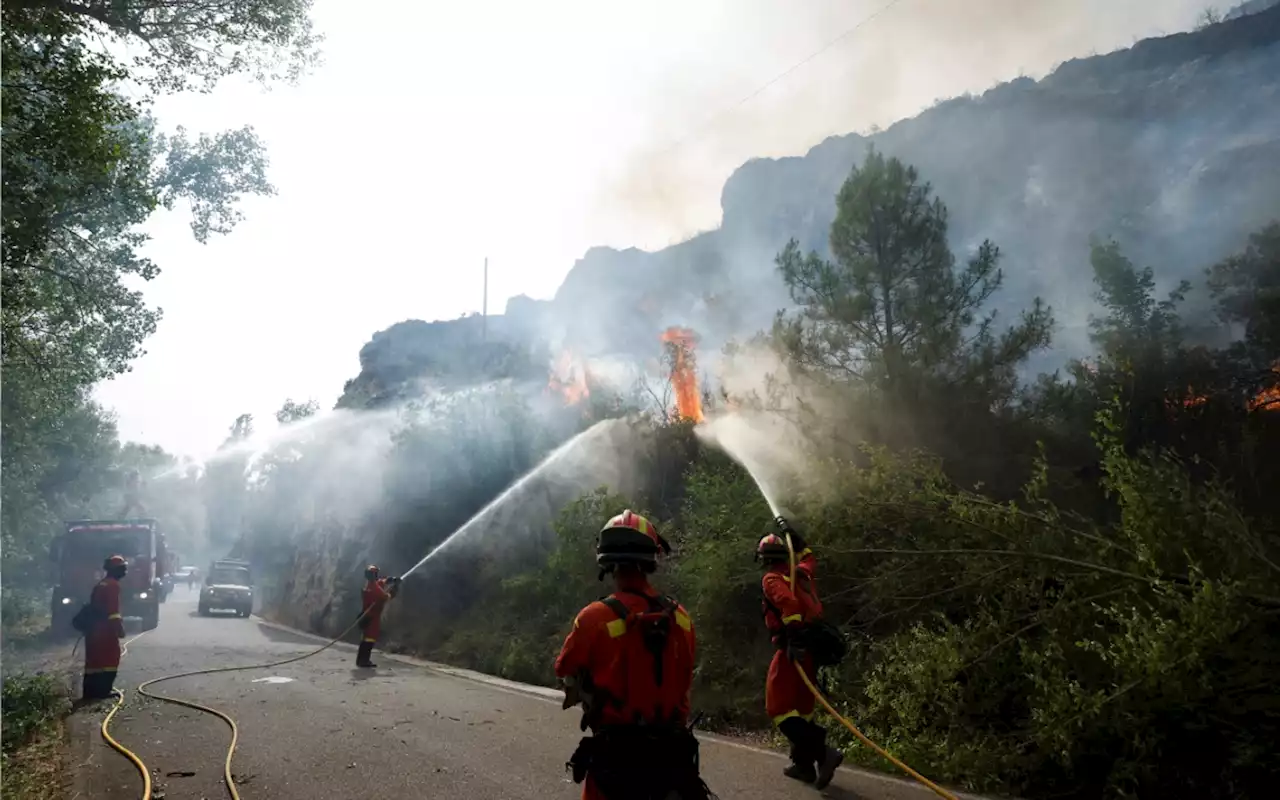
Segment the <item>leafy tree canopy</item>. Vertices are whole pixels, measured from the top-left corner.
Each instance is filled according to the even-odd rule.
[[[814,252],[804,255],[793,239],[779,255],[776,262],[799,310],[778,316],[774,335],[802,366],[841,380],[855,379],[900,394],[929,376],[953,382],[987,381],[993,398],[1009,399],[1014,385],[1014,370],[1031,352],[1048,345],[1052,324],[1051,312],[1038,299],[1019,323],[997,334],[995,312],[983,308],[1002,283],[998,247],[986,240],[961,269],[948,246],[948,209],[913,168],[872,150],[860,167],[855,167],[836,197],[837,213],[830,232],[831,261]]]
[[[316,64],[321,36],[314,31],[310,16],[313,0],[16,0],[8,5],[16,11],[54,16],[94,33],[104,35],[139,51],[133,59],[132,78],[157,91],[209,90],[223,77],[243,73],[261,82],[294,81]]]

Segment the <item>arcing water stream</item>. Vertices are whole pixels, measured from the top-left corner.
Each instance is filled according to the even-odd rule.
[[[535,467],[523,476],[485,506],[469,520],[448,536],[401,576],[406,578],[425,564],[455,541],[462,538],[475,529],[496,509],[525,489],[529,483],[554,465],[568,454],[594,437],[598,436],[609,428],[620,423],[617,419],[610,419],[599,422],[578,434],[560,446]]]
[[[717,417],[696,427],[695,434],[702,440],[719,448],[742,467],[756,484],[774,516],[779,516],[782,512],[772,490],[764,479],[764,472],[761,461],[765,454],[758,452],[760,438],[740,416],[731,414]]]
[[[476,530],[500,507],[526,489],[529,484],[577,449],[603,434],[611,427],[620,424],[620,420],[611,419],[599,422],[567,441],[485,506],[465,523],[428,552],[424,557],[402,574],[401,578],[407,578],[451,545]],[[733,415],[697,425],[696,434],[705,441],[718,447],[741,465],[753,479],[775,516],[782,513],[773,493],[764,478],[759,458],[750,445],[753,439],[751,428],[744,424],[736,424]]]

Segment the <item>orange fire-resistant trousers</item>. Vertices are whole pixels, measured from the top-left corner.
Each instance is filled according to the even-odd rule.
[[[769,668],[766,683],[766,710],[775,726],[788,718],[798,716],[807,720],[813,717],[815,705],[815,697],[800,678],[792,661],[783,650],[777,650],[774,655]],[[808,678],[816,684],[816,669],[811,655],[806,655],[800,662]]]

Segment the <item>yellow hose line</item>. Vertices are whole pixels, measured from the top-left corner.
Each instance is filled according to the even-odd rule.
[[[848,720],[838,713],[812,682],[799,663],[792,662],[794,667],[806,686],[827,712],[846,727],[857,739],[929,789],[947,800],[959,800],[956,796],[939,786],[892,755],[869,738]],[[793,593],[796,589],[796,557],[790,534],[784,533],[790,557],[790,583]]]
[[[150,775],[148,769],[138,756],[118,742],[109,732],[109,726],[112,719],[123,705],[125,698],[123,691],[117,691],[117,701],[103,720],[100,727],[101,736],[110,746],[129,760],[137,769],[143,779],[143,800],[151,800],[152,794],[152,787]]]
[[[234,719],[225,713],[214,708],[178,698],[148,692],[145,687],[158,682],[188,675],[204,674],[230,670],[218,669],[207,670],[163,677],[145,682],[138,687],[139,694],[154,699],[190,708],[213,715],[223,720],[231,729],[231,740],[224,760],[223,775],[229,796],[234,800],[240,800],[240,796],[232,774],[232,760],[238,741],[238,727]],[[144,800],[148,800],[149,786],[144,788]]]
[[[267,669],[294,663],[317,655],[340,641],[365,618],[373,606],[369,607],[347,629],[317,649],[295,656],[267,663],[209,668],[173,674],[153,679],[140,684],[137,690],[139,694],[153,699],[195,709],[218,717],[228,725],[231,731],[231,739],[224,762],[223,777],[231,800],[241,800],[232,772],[232,763],[238,740],[238,725],[231,716],[217,709],[179,698],[148,692],[147,688],[159,683],[186,677],[258,669]],[[101,734],[108,744],[131,761],[143,777],[143,792],[141,800],[152,800],[152,784],[148,768],[137,755],[122,745],[111,736],[108,728],[111,720],[124,702],[124,693],[120,692],[117,702],[102,723]],[[127,653],[128,644],[141,637],[145,632],[139,634],[126,642],[121,655]]]

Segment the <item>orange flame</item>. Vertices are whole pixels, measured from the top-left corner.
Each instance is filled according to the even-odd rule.
[[[1261,390],[1255,397],[1251,399],[1248,406],[1250,411],[1264,410],[1269,411],[1280,411],[1280,361],[1272,366],[1272,372],[1276,375],[1278,381],[1276,385]]]
[[[1280,411],[1280,363],[1276,363],[1270,370],[1276,375],[1277,380],[1276,384],[1262,389],[1253,397],[1247,400],[1246,405],[1248,411]],[[1204,405],[1208,399],[1207,395],[1197,393],[1193,387],[1187,386],[1187,395],[1182,399],[1181,403],[1184,408],[1194,408]],[[1166,402],[1172,408],[1174,404]]]
[[[676,405],[679,416],[699,423],[704,420],[693,352],[697,334],[689,328],[672,327],[666,330],[661,337],[662,341],[672,346],[674,357],[671,381],[676,394]]]
[[[552,371],[548,382],[548,391],[554,391],[563,397],[566,405],[576,405],[589,397],[588,379],[589,373],[585,365],[575,357],[571,350],[565,349],[557,358],[552,367]]]

